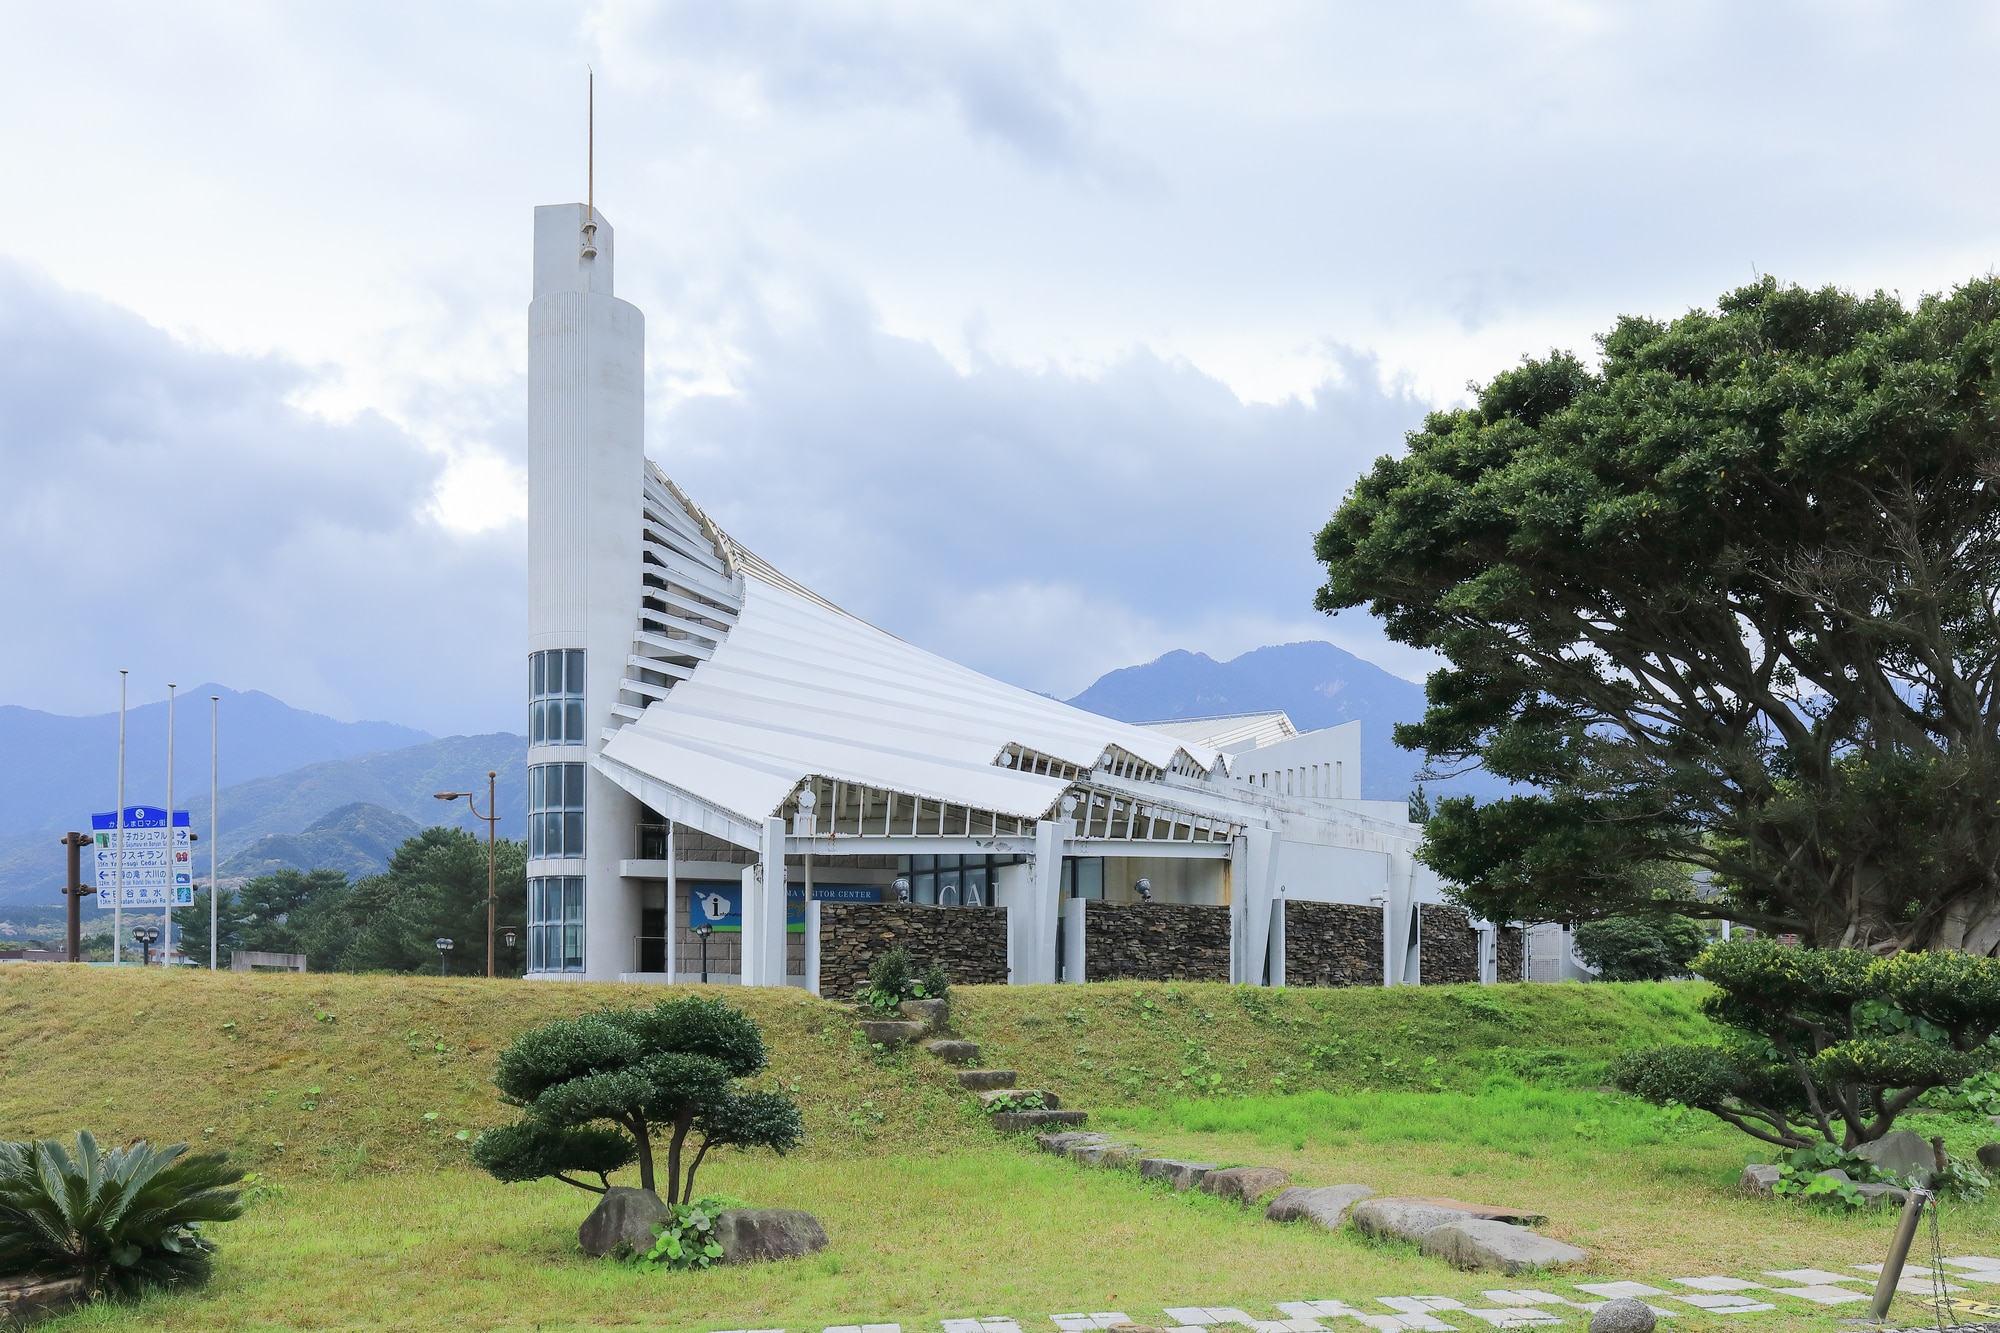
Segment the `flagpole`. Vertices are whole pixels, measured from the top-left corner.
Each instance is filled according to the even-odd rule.
[[[113,887],[114,917],[113,942],[113,964],[122,962],[122,905],[125,879],[124,866],[126,809],[125,805],[127,680],[129,673],[128,669],[120,669],[120,685],[119,736],[115,864],[116,868],[116,881]]]
[[[164,901],[162,907],[163,919],[161,965],[166,970],[172,947],[172,921],[171,916],[177,873],[178,842],[174,817],[175,697],[176,685],[170,681],[167,736],[166,830],[167,870]]]
[[[209,962],[212,973],[217,970],[218,946],[217,938],[218,867],[219,830],[218,799],[218,731],[219,695],[211,695],[211,853],[210,954]]]

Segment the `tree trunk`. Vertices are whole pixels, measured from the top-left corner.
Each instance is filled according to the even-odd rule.
[[[683,1102],[675,1117],[673,1134],[670,1140],[668,1160],[669,1188],[667,1202],[671,1204],[680,1202],[680,1165],[682,1148],[695,1114],[694,1104],[691,1100]]]
[[[649,1125],[643,1115],[637,1115],[634,1124],[627,1126],[634,1135],[640,1172],[641,1189],[655,1191],[655,1176]]]

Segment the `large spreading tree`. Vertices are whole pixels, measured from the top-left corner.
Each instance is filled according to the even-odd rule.
[[[1423,721],[1397,728],[1398,743],[1427,750],[1432,770],[1476,763],[1533,791],[1484,805],[1446,799],[1428,823],[1425,859],[1493,919],[1587,920],[1622,911],[1666,911],[1641,868],[1665,861],[1714,871],[1732,918],[1828,947],[1993,951],[2000,942],[2000,407],[2000,281],[1980,281],[1909,307],[1887,295],[1805,290],[1765,280],[1671,322],[1628,317],[1602,338],[1599,367],[1560,353],[1496,376],[1470,407],[1431,415],[1400,456],[1380,458],[1318,535],[1323,611],[1367,604],[1396,640],[1438,651],[1449,663],[1430,677]]]

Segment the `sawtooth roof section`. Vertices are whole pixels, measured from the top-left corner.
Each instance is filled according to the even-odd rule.
[[[1032,820],[1048,816],[1069,783],[1000,766],[995,761],[1010,742],[1090,769],[1112,745],[1164,770],[1178,752],[1208,770],[1221,760],[1218,751],[1090,713],[1001,682],[913,646],[852,616],[773,571],[724,535],[745,586],[739,619],[710,658],[606,742],[605,758],[753,822],[775,813],[806,776],[820,776]]]
[[[1301,734],[1283,710],[1266,711],[1183,719],[1171,719],[1134,724],[1199,746],[1213,748],[1233,754],[1249,748],[1267,746]]]

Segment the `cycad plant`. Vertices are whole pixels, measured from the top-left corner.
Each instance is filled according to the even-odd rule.
[[[105,1153],[89,1131],[79,1131],[75,1154],[59,1140],[43,1139],[31,1143],[0,1141],[0,1276],[81,1277],[90,1296],[132,1296],[149,1286],[197,1285],[209,1277],[215,1245],[200,1233],[201,1223],[234,1220],[243,1210],[236,1184],[244,1177],[219,1154],[188,1155],[186,1143],[157,1149],[143,1141]]]

